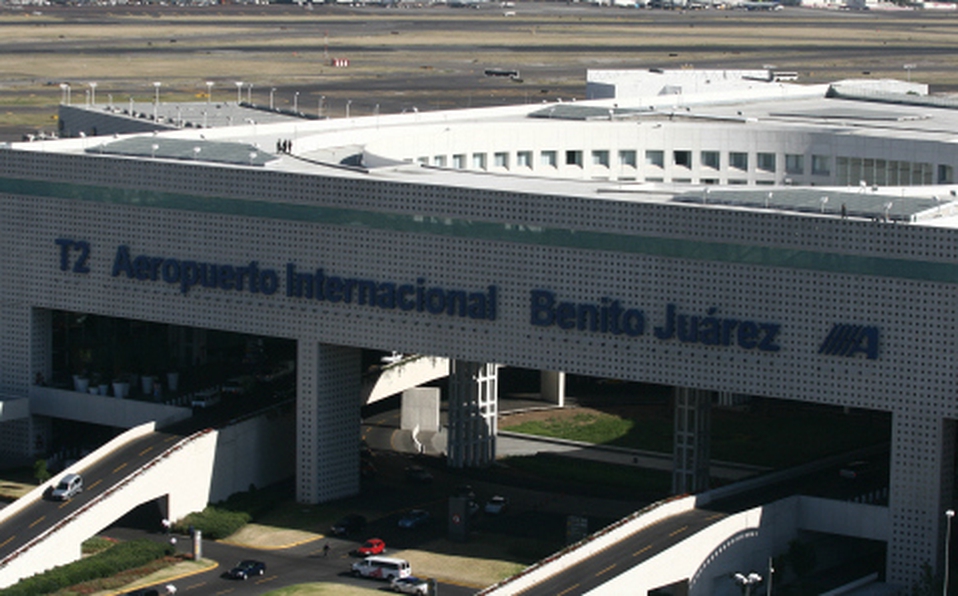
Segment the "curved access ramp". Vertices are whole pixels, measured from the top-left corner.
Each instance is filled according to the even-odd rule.
[[[404,391],[444,377],[449,376],[449,359],[440,357],[421,355],[411,355],[381,368],[377,374],[372,374],[364,380],[361,393],[361,403],[367,405]]]
[[[178,519],[190,512],[204,509],[209,500],[216,449],[216,432],[208,429],[186,437],[154,431],[154,423],[148,423],[125,432],[9,506],[0,511],[0,588],[4,588],[32,575],[79,559],[83,542],[141,504],[164,498],[169,519]],[[51,501],[44,495],[66,473],[80,473],[84,480],[84,491],[66,502]]]

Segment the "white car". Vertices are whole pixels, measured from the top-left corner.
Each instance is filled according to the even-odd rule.
[[[429,585],[427,580],[413,576],[402,578],[394,578],[391,582],[390,587],[392,591],[396,592],[421,596],[427,596],[429,589]]]
[[[497,515],[504,512],[508,505],[508,498],[499,495],[497,495],[490,498],[486,503],[484,507],[485,513],[490,514]]]
[[[53,490],[50,495],[52,499],[65,501],[71,499],[82,491],[83,482],[82,477],[78,474],[71,473],[64,476]]]

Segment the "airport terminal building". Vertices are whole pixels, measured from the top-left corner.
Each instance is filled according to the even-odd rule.
[[[361,348],[445,356],[464,387],[451,442],[463,465],[482,464],[494,455],[494,364],[672,385],[691,413],[714,391],[890,412],[892,419],[887,581],[908,586],[918,578],[923,563],[941,566],[946,511],[954,501],[958,285],[958,201],[956,190],[958,104],[922,95],[920,85],[792,85],[737,72],[741,85],[681,89],[681,78],[645,85],[646,95],[615,93],[603,100],[341,119],[260,123],[103,136],[109,118],[125,116],[109,106],[90,106],[71,133],[84,137],[0,146],[2,314],[0,328],[0,450],[28,458],[53,439],[50,418],[119,425],[160,411],[129,413],[111,390],[104,396],[49,385],[58,372],[56,322],[65,312],[176,326],[183,356],[196,361],[201,334],[222,331],[288,340],[295,345],[295,472],[298,499],[317,503],[356,493],[360,484],[357,453]]]

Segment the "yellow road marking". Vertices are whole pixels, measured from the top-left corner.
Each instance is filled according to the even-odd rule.
[[[15,539],[16,535],[12,535],[6,540],[2,543],[0,543],[0,548],[4,547],[5,546]]]
[[[150,446],[141,451],[141,452],[137,455],[142,456],[151,451],[153,448],[154,447]]]
[[[631,555],[634,557],[638,556],[652,548],[652,545],[650,544],[637,551],[636,551]]]
[[[235,588],[230,588],[225,590],[224,590],[217,592],[216,592],[214,596],[218,596],[223,594],[227,594],[233,591],[234,589]]]
[[[88,486],[87,485],[87,490],[89,490],[95,487],[102,482],[102,479],[99,479],[97,480]]]
[[[684,526],[670,533],[669,536],[671,537],[681,533],[687,530],[689,526]]]
[[[600,576],[610,571],[617,566],[615,565],[617,564],[613,564],[595,574],[596,577]]]
[[[259,584],[260,584],[275,580],[275,579],[279,576],[275,575],[273,576],[265,577],[261,578],[254,583]]]
[[[556,596],[562,596],[567,593],[579,587],[579,583],[573,585],[558,593]]]
[[[706,521],[710,521],[724,516],[724,514],[718,513],[715,514],[706,518]]]
[[[41,516],[41,517],[32,522],[29,526],[29,528],[32,528],[43,521],[45,518],[45,516]]]
[[[58,509],[61,509],[67,506],[72,500],[73,499],[69,499],[65,501],[58,506]]]
[[[205,581],[187,586],[186,590],[188,590],[201,587],[207,584],[207,583],[208,582]]]
[[[127,464],[125,461],[124,463],[120,465],[113,469],[113,473],[116,473],[121,470],[127,466]]]
[[[179,437],[175,435],[171,435],[164,440],[164,442],[169,442],[177,439]]]

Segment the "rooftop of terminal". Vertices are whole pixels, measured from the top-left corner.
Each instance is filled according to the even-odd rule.
[[[149,103],[60,105],[65,139],[7,144],[9,150],[83,153],[129,159],[190,162],[198,164],[487,189],[496,191],[579,196],[607,200],[674,202],[709,208],[778,210],[814,216],[843,217],[951,227],[958,224],[954,173],[958,101],[929,95],[925,84],[888,80],[846,81],[808,86],[777,78],[772,71],[649,71],[589,71],[586,100],[454,110],[412,112],[329,119],[319,110],[312,115],[245,102],[239,90],[235,102]]]

